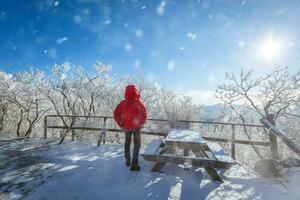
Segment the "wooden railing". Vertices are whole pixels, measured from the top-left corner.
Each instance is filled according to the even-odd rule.
[[[75,130],[98,131],[100,132],[100,137],[97,143],[99,147],[101,142],[105,142],[106,132],[123,132],[120,128],[107,127],[107,119],[114,119],[110,116],[82,116],[60,115],[62,116],[56,115],[47,115],[44,119],[44,138],[47,138],[47,129],[56,129]],[[213,142],[230,143],[231,155],[235,160],[235,144],[252,145],[269,146],[271,145],[269,141],[260,141],[244,140],[236,139],[236,127],[239,126],[244,127],[248,127],[265,128],[265,126],[261,124],[246,124],[236,123],[218,122],[204,121],[198,120],[200,121],[190,120],[179,120],[175,122],[181,123],[200,124],[218,125],[231,126],[231,135],[230,139],[226,138],[211,137],[203,136],[204,139]],[[87,119],[98,119],[102,120],[103,125],[102,127],[80,126],[71,126],[73,127],[58,125],[49,125],[48,122],[49,118],[63,118],[67,118],[73,120],[80,118]],[[168,132],[150,131],[142,129],[141,134],[151,135],[158,136],[166,136]],[[164,119],[151,119],[151,118],[146,121],[151,122],[167,122],[170,120]]]
[[[295,153],[299,156],[300,156],[300,146],[293,141],[289,138],[287,136],[284,132],[279,129],[272,123],[269,120],[265,119],[261,119],[260,121],[265,127],[269,129],[270,136],[276,137],[281,139],[281,141]],[[278,151],[278,144],[272,144],[273,142],[271,142],[271,147],[272,146],[276,146],[272,148],[274,149],[273,151]],[[276,155],[277,152],[275,152]],[[278,141],[274,141],[276,142]]]

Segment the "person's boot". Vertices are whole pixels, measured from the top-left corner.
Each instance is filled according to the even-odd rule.
[[[133,171],[140,171],[141,167],[138,165],[131,165],[130,170]]]
[[[138,165],[138,161],[135,159],[133,159],[131,165],[130,170],[133,171],[140,171],[141,167]]]
[[[125,157],[125,161],[126,167],[129,167],[131,163],[130,161],[131,161],[130,157]]]

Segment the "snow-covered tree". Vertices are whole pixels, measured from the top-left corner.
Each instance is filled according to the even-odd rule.
[[[271,70],[271,72],[256,77],[253,70],[245,71],[243,69],[239,75],[226,73],[225,79],[229,82],[219,86],[216,91],[216,97],[220,99],[231,108],[234,114],[232,119],[238,121],[236,122],[249,123],[258,122],[259,119],[266,118],[275,123],[280,125],[280,119],[287,116],[291,113],[295,113],[299,99],[300,91],[300,71],[294,73],[290,73],[287,67],[276,67]],[[249,139],[251,139],[259,134],[262,136],[267,134],[264,132],[250,132],[244,126],[244,131]],[[258,149],[258,148],[252,145],[254,151],[262,158],[263,156]]]

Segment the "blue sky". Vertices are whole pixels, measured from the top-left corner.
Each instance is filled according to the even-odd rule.
[[[91,70],[94,63],[98,61],[112,65],[112,72],[120,75],[131,74],[145,74],[148,79],[170,89],[179,90],[212,90],[223,81],[225,72],[237,72],[241,69],[253,68],[260,74],[275,65],[289,66],[292,72],[300,69],[300,47],[299,43],[300,27],[300,1],[296,0],[223,0],[167,0],[163,1],[145,0],[0,0],[0,69],[10,73],[28,69],[33,66],[41,69],[45,69],[55,63],[71,62],[76,65],[81,65],[87,70]]]

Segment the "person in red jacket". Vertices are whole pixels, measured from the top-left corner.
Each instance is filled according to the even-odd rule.
[[[135,85],[127,85],[125,91],[125,100],[121,101],[117,106],[114,111],[114,118],[116,122],[125,132],[125,146],[124,144],[125,156],[126,165],[128,168],[131,164],[130,170],[135,171],[139,171],[140,167],[138,164],[138,159],[141,142],[140,130],[145,123],[147,116],[147,109],[143,103],[140,99],[140,93]],[[130,155],[130,146],[132,135],[134,139],[134,146],[132,162],[130,163],[131,160]]]

